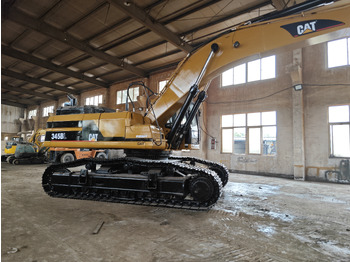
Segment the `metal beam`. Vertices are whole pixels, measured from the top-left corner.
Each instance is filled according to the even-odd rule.
[[[264,2],[248,8],[241,12],[235,13],[225,17],[221,18],[210,23],[210,26],[215,25],[222,22],[233,18],[240,15],[245,12],[249,12],[251,11],[271,4],[271,0],[266,0]],[[151,31],[147,29],[144,29],[139,33],[123,39],[112,44],[105,44],[105,47],[100,47],[100,50],[105,51],[132,40],[135,37],[139,37]],[[134,55],[165,43],[168,41],[163,40],[162,41],[149,45],[137,50],[128,53],[123,55],[124,58]],[[197,27],[190,30],[181,34],[184,36],[203,29],[209,25],[203,25],[198,27]],[[195,9],[195,11],[198,11],[213,4],[216,1],[212,1],[208,3]],[[175,18],[171,18],[161,23],[164,25],[173,22]],[[176,19],[179,19],[188,14],[186,11],[185,13],[180,15],[176,16]],[[81,61],[88,58],[89,56],[84,55],[77,61]],[[74,61],[69,62],[69,65],[76,63],[75,59]],[[116,70],[114,71],[118,72],[121,70]],[[95,36],[91,37],[92,40]],[[99,77],[101,76],[97,76],[97,78]]]
[[[8,101],[4,99],[1,99],[1,104],[6,105],[17,107],[22,108],[27,108],[28,105],[26,105],[19,103]]]
[[[91,36],[84,41],[89,42],[96,38],[101,36],[116,28],[121,26],[132,19],[131,17],[127,17],[113,24],[108,26],[108,27],[96,34]],[[146,7],[145,8],[144,10],[148,11],[152,9],[152,8],[169,0],[159,0],[155,2]],[[105,51],[111,49],[112,47],[111,48],[107,47],[105,49],[102,45],[102,47],[99,47],[98,50],[103,51]],[[80,60],[82,60],[86,59],[90,57],[89,55],[85,55],[81,57]],[[71,65],[75,63],[75,61],[72,61],[68,63]],[[150,30],[146,29],[147,33],[151,31]],[[56,59],[56,57],[63,55],[61,54],[52,59]],[[110,42],[109,45],[111,44]]]
[[[204,29],[222,22],[224,22],[227,20],[232,19],[239,16],[244,14],[266,6],[270,4],[271,4],[271,0],[268,0],[263,2],[247,8],[243,10],[239,11],[236,12],[229,15],[210,22],[197,27],[181,33],[182,36],[186,36],[186,35],[194,33],[200,30]]]
[[[272,5],[278,10],[276,11],[280,11],[286,8],[287,5],[284,0],[272,0]]]
[[[92,77],[89,77],[81,73],[77,72],[71,70],[66,68],[41,59],[36,57],[29,54],[24,53],[4,45],[1,46],[2,50],[2,54],[25,61],[32,64],[51,70],[62,74],[82,80],[96,85],[102,87],[107,88],[110,86],[109,85],[103,82]]]
[[[152,31],[168,41],[178,48],[188,53],[192,51],[193,47],[177,36],[177,35],[161,24],[157,22],[142,9],[135,4],[131,1],[127,2],[123,0],[106,0],[129,16],[131,17]]]
[[[40,103],[37,101],[31,100],[33,99],[28,99],[20,98],[20,97],[8,94],[1,94],[2,101],[4,99],[12,100],[16,102],[18,101],[19,103],[23,103],[27,105],[36,105]]]
[[[270,0],[264,2],[254,6],[248,8],[244,10],[216,20],[210,23],[210,26],[220,23],[226,20],[231,19],[235,17],[243,14],[243,13],[252,11],[265,6],[272,3],[271,2]],[[166,43],[167,42],[163,40],[163,41],[152,44],[144,47],[135,51],[133,51],[124,55],[124,57],[126,57],[137,54],[159,45]],[[136,65],[140,65],[144,63],[148,62],[176,53],[176,51],[174,52],[170,52],[161,56],[157,56],[140,62],[134,64]],[[208,25],[201,25],[186,32],[182,33],[182,35],[186,35],[202,29],[206,27]],[[118,69],[96,76],[98,77],[102,77],[109,74],[114,73],[116,73],[122,71]],[[162,68],[166,68],[169,66],[162,66],[158,69],[161,70]],[[148,72],[154,72],[154,70],[153,69]],[[179,62],[176,62],[172,64],[176,64]],[[172,65],[171,63],[170,68]],[[157,68],[156,71],[158,70]]]
[[[138,32],[127,37],[124,36],[120,38],[123,40],[114,41],[107,43],[101,47],[100,46],[99,50],[106,51],[120,45],[132,40],[133,39],[149,33],[152,30],[150,30],[146,28]],[[217,3],[217,0],[211,0],[211,1],[204,4],[195,8],[189,10],[176,16],[166,20],[165,20],[160,23],[164,26],[195,12],[199,11],[216,3]],[[95,38],[95,36],[94,35],[91,39]],[[122,56],[127,58],[127,55]],[[168,42],[166,41],[161,41],[164,42]],[[148,8],[145,9],[148,10]],[[118,26],[120,25],[115,25]],[[135,32],[137,31],[136,29]]]
[[[85,40],[88,42],[89,42],[94,39],[98,37],[103,35],[112,30],[115,30],[115,28],[121,26],[125,23],[131,20],[131,17],[127,17],[109,26],[103,30],[96,34],[92,36]],[[168,0],[159,0],[149,5],[144,8],[145,11],[149,11],[156,6],[161,4],[166,1],[170,1]]]
[[[58,41],[62,42],[75,48],[92,56],[100,59],[110,63],[127,71],[139,76],[143,77],[147,75],[145,71],[132,65],[127,63],[120,59],[98,50],[93,49],[91,46],[86,43],[75,38],[67,33],[39,20],[12,8],[7,15],[8,19],[25,27],[34,30],[47,36],[53,38]]]
[[[36,84],[41,86],[48,87],[53,89],[62,91],[67,93],[78,94],[78,92],[74,90],[70,89],[65,86],[60,86],[51,82],[47,82],[40,79],[33,78],[23,74],[19,73],[6,69],[2,69],[0,74],[10,77],[24,81]]]
[[[46,99],[48,99],[53,100],[51,99],[57,100],[57,97],[50,95],[46,95],[48,94],[38,92],[31,90],[26,89],[14,86],[12,86],[4,83],[1,85],[1,89],[5,89],[11,91],[20,92],[18,93],[28,94],[36,97],[40,97]]]

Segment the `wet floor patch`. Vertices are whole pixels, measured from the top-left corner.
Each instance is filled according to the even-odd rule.
[[[236,216],[242,216],[246,215],[263,217],[267,216],[271,218],[288,222],[294,219],[292,215],[281,212],[275,207],[271,206],[267,200],[272,196],[278,194],[281,187],[280,186],[261,184],[237,183],[229,182],[225,187],[221,198],[213,208],[213,210],[225,212],[228,214]]]

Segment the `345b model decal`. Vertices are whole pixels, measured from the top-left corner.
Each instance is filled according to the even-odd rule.
[[[66,137],[66,133],[62,132],[58,133],[51,133],[51,140],[64,140],[68,139]]]
[[[55,132],[47,131],[46,134],[45,141],[50,141],[65,140],[63,141],[72,140],[76,140],[78,136],[78,132],[76,131],[59,132]]]
[[[344,25],[344,23],[340,21],[325,19],[320,19],[316,20],[310,20],[294,23],[281,26],[281,28],[282,28],[289,32],[293,37],[297,37],[308,34],[324,30],[335,27]]]

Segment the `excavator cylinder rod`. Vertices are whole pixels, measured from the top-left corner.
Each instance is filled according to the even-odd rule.
[[[202,103],[206,98],[206,93],[204,90],[200,92],[197,99],[188,115],[188,116],[184,125],[180,128],[175,137],[172,141],[171,145],[171,149],[179,149],[180,146],[185,136],[186,136],[190,129],[190,126],[194,118],[198,112],[199,108]]]
[[[171,130],[169,133],[167,138],[169,142],[169,145],[173,146],[174,149],[174,145],[178,144],[178,142],[173,140],[181,135],[182,134],[178,134],[180,127],[180,125],[191,103],[198,93],[199,91],[199,86],[202,79],[205,74],[205,73],[210,62],[214,55],[219,49],[219,45],[215,43],[211,45],[211,50],[208,57],[205,62],[205,63],[202,68],[202,69],[197,78],[196,81],[191,87],[185,101],[178,114],[174,122]]]

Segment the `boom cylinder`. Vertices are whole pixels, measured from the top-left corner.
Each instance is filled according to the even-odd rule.
[[[219,50],[219,46],[215,43],[211,45],[211,51],[200,73],[195,82],[192,86],[189,92],[183,105],[180,109],[179,114],[177,115],[170,131],[167,138],[169,143],[169,145],[174,144],[174,139],[180,128],[180,125],[192,101],[196,96],[199,91],[199,85],[205,73],[210,61],[215,53]]]
[[[200,106],[207,96],[205,91],[201,91],[199,94],[197,99],[186,120],[185,124],[181,127],[172,144],[171,143],[171,148],[174,149],[178,149],[180,146],[185,136],[186,136],[190,129],[190,126],[199,109]]]

